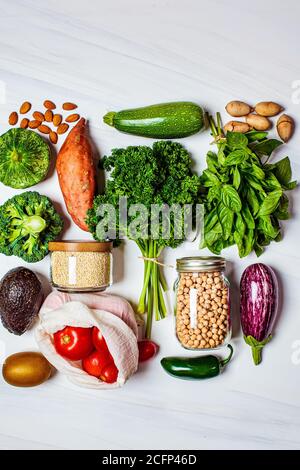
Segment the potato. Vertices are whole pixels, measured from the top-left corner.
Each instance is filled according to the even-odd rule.
[[[277,126],[277,132],[279,136],[284,142],[288,142],[292,136],[294,132],[295,125],[294,121],[292,117],[285,114],[284,114],[278,119],[277,123],[276,128]]]
[[[231,132],[236,132],[245,133],[251,130],[252,128],[248,123],[237,121],[231,121],[224,125],[224,131],[226,132],[230,131]]]
[[[255,108],[256,113],[260,115],[260,116],[271,117],[276,115],[280,113],[283,109],[280,105],[274,102],[268,101],[270,102],[265,101],[267,102],[261,102],[256,105]]]
[[[9,356],[5,361],[2,370],[4,380],[10,385],[18,387],[33,387],[39,385],[48,380],[51,374],[52,368],[50,364],[42,354],[38,352],[21,352]]]
[[[234,117],[240,117],[248,115],[252,110],[251,106],[244,102],[240,101],[232,101],[227,104],[225,108],[228,113],[229,114]]]
[[[67,209],[73,220],[82,230],[89,231],[85,221],[88,209],[92,208],[96,189],[96,173],[94,165],[91,145],[86,134],[86,121],[82,118],[70,132],[67,137],[58,155],[56,166],[59,182],[66,205]]]
[[[255,114],[249,114],[246,118],[246,122],[256,130],[261,131],[265,131],[269,129],[270,129],[271,125],[272,125],[270,120],[266,117]]]

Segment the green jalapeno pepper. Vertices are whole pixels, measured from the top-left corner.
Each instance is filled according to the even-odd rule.
[[[233,349],[231,345],[228,345],[230,352],[229,356],[223,360],[221,360],[215,356],[211,355],[188,358],[189,357],[166,357],[161,360],[161,364],[164,370],[169,374],[175,377],[188,380],[195,380],[215,377],[219,375],[223,367],[227,365],[231,359],[233,354]]]

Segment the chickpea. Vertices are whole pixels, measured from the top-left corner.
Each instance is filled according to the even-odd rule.
[[[189,320],[184,320],[184,325],[189,325]]]
[[[200,341],[196,340],[194,342],[194,347],[197,348],[198,348],[199,344],[199,342]]]
[[[184,296],[182,294],[178,296],[178,299],[181,303],[184,299]]]
[[[189,278],[186,282],[186,284],[187,288],[192,286],[193,285],[193,281],[190,279]]]
[[[200,345],[202,348],[205,347],[206,342],[203,338],[200,342]]]
[[[191,340],[195,341],[196,339],[196,335],[194,334],[191,335]]]
[[[205,327],[203,327],[202,330],[202,334],[206,334],[208,331],[209,330]]]
[[[198,335],[197,336],[197,340],[200,340],[198,341],[202,340],[202,336],[200,334]]]
[[[200,329],[198,328],[195,329],[195,334],[198,335],[200,334]]]
[[[207,334],[208,337],[211,338],[213,334],[212,333],[211,331],[208,331]]]
[[[210,276],[207,280],[207,284],[210,285],[213,283],[213,280]]]
[[[209,341],[210,346],[213,347],[215,346],[215,340],[211,339]]]
[[[217,336],[219,335],[215,334],[213,336],[213,340],[217,341],[219,337]]]
[[[220,285],[220,277],[216,276],[214,279],[214,283],[218,285],[219,283]]]

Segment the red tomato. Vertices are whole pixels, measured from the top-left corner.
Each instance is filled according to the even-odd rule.
[[[157,352],[159,348],[157,344],[152,341],[148,340],[143,340],[138,342],[139,356],[139,362],[143,362],[148,360],[152,358]]]
[[[90,375],[94,376],[98,378],[102,375],[104,369],[112,364],[114,365],[112,357],[108,352],[108,354],[104,354],[98,351],[95,351],[87,357],[82,361],[82,368]]]
[[[93,329],[92,336],[94,347],[100,352],[106,353],[109,352],[106,341],[101,332],[97,327],[94,327]]]
[[[118,370],[114,363],[115,362],[111,363],[102,369],[102,371],[100,377],[101,380],[107,383],[115,383],[117,380],[118,374]]]
[[[72,361],[82,360],[86,357],[92,352],[94,348],[92,338],[92,328],[87,328],[67,326],[64,329],[59,331],[54,334],[54,345],[57,353],[66,358]]]

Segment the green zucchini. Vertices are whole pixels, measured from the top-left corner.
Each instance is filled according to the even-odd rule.
[[[139,108],[124,110],[117,112],[109,112],[103,117],[104,122],[122,132],[145,137],[166,139],[173,138],[183,138],[194,134],[204,129],[205,127],[204,113],[202,108],[197,104],[190,102],[172,102],[153,105]]]

